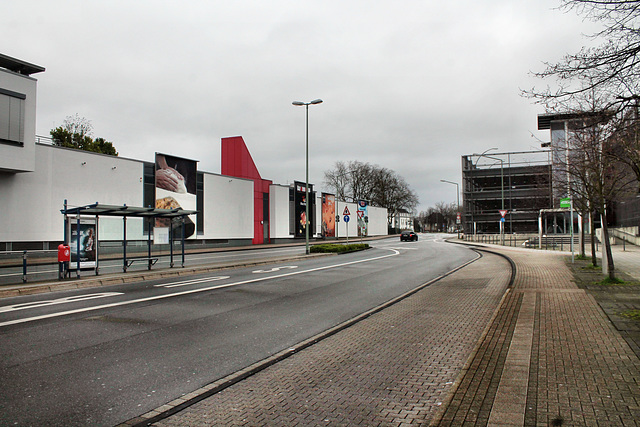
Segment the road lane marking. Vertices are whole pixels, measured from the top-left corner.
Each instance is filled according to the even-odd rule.
[[[108,297],[123,295],[123,293],[117,292],[110,292],[106,293],[99,293],[68,297],[52,300],[38,301],[13,305],[9,306],[0,307],[0,313],[37,308],[46,306],[76,302]]]
[[[272,276],[268,276],[231,283],[218,285],[166,294],[126,301],[122,301],[115,303],[106,304],[61,312],[2,322],[0,322],[0,327],[7,326],[52,318],[104,309],[129,305],[145,302],[159,300],[209,291],[219,289],[236,286],[279,278],[325,270],[374,261],[399,255],[398,250],[391,250],[393,253],[376,257],[309,269],[309,270],[296,271]]]
[[[389,247],[384,247],[384,249],[388,249],[403,250],[418,250],[419,248],[412,247],[396,246],[387,246]]]
[[[255,274],[261,273],[264,273],[275,272],[279,271],[283,269],[292,269],[299,268],[296,266],[284,266],[280,267],[275,267],[271,269],[267,270],[255,270],[251,272]]]
[[[199,279],[195,279],[178,282],[172,282],[164,284],[154,285],[154,287],[159,287],[170,288],[202,283],[205,282],[222,280],[230,278],[230,276],[216,276],[212,277],[208,277]]]

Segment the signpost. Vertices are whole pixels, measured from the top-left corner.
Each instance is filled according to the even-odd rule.
[[[348,224],[350,219],[349,215],[344,215],[343,217],[344,219],[346,231],[346,241],[348,245],[349,239],[348,232],[349,234],[348,228]]]
[[[504,209],[500,209],[499,212],[501,216],[500,223],[501,244],[504,246],[504,229],[505,217],[508,211]]]
[[[345,223],[346,233],[346,241],[348,245],[348,225],[350,218],[350,212],[347,205],[345,208],[343,212],[343,218]]]
[[[560,199],[560,208],[570,208],[570,234],[571,242],[570,244],[572,256],[572,264],[575,258],[574,255],[574,247],[573,243],[574,243],[573,214],[573,208],[572,199],[569,197]]]

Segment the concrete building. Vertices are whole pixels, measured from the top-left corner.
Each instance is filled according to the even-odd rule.
[[[0,144],[2,151],[0,158],[0,171],[15,173],[30,172],[35,170],[35,134],[36,110],[37,80],[30,75],[45,71],[42,67],[0,54]]]

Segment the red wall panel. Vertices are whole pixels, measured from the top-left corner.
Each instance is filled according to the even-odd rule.
[[[240,135],[235,137],[222,138],[221,150],[221,174],[241,178],[250,179],[254,181],[254,234],[252,242],[254,244],[264,243],[264,237],[263,194],[269,192],[269,187],[273,181],[262,179],[259,172],[243,139]]]

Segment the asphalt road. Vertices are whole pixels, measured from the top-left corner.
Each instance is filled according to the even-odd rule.
[[[0,300],[0,370],[0,425],[114,425],[137,416],[304,340],[406,292],[474,258],[475,253],[464,247],[445,243],[434,236],[422,235],[419,242],[400,242],[395,238],[372,242],[373,249],[348,255],[314,258],[258,267],[229,270],[186,278],[158,280],[123,285]]]

